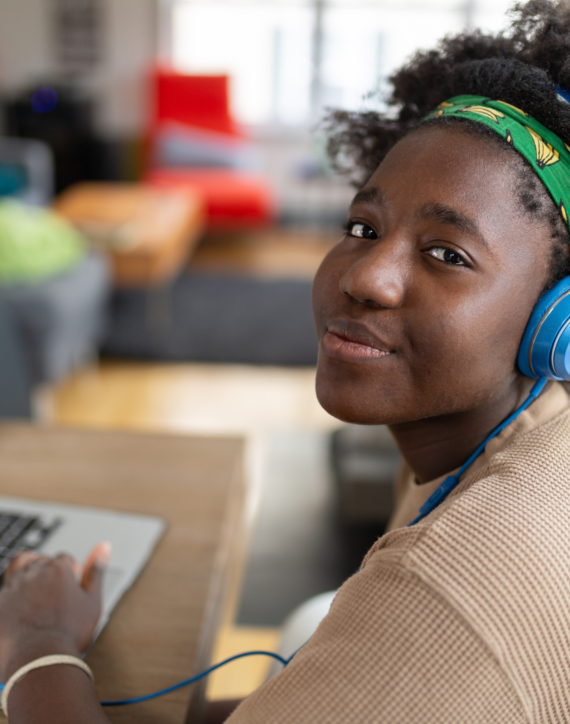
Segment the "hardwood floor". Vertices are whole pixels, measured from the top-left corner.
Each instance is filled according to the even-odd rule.
[[[269,429],[292,428],[329,429],[339,424],[319,407],[314,391],[314,370],[310,368],[289,368],[196,364],[149,364],[117,361],[107,362],[81,371],[68,379],[55,390],[53,405],[54,420],[57,424],[103,428],[130,429],[217,434],[234,434],[254,435]]]
[[[257,656],[241,659],[213,673],[208,683],[207,695],[210,700],[244,698],[260,686],[266,679],[272,660],[268,657]],[[276,651],[279,641],[279,629],[228,625],[219,632],[214,650],[213,663],[223,660],[236,654],[251,650],[259,650]]]

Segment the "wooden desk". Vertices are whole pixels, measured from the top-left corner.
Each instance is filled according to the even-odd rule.
[[[190,676],[209,665],[213,640],[218,625],[232,559],[242,528],[244,490],[243,467],[243,443],[240,439],[158,435],[139,433],[78,431],[7,424],[0,425],[0,494],[4,494],[158,515],[167,520],[168,528],[158,548],[134,586],[123,597],[87,659],[94,673],[100,699],[115,699],[135,696],[161,689]],[[145,724],[183,724],[189,700],[188,723],[201,721],[204,687],[193,686],[147,703],[106,710],[113,722]]]
[[[99,237],[99,243],[108,253],[111,260],[115,283],[120,286],[152,286],[166,282],[183,267],[197,243],[205,227],[205,203],[198,193],[189,189],[157,189],[143,184],[111,183],[79,183],[60,194],[53,207],[89,237]]]

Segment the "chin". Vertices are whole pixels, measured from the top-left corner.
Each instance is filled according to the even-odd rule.
[[[363,425],[372,425],[391,424],[402,421],[394,415],[389,405],[379,407],[375,404],[371,404],[377,397],[376,391],[366,391],[364,395],[362,388],[358,389],[352,384],[346,381],[336,382],[321,375],[317,374],[316,391],[318,401],[325,411],[342,422]]]

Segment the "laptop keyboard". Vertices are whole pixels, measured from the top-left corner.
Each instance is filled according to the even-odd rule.
[[[0,512],[0,584],[4,573],[12,558],[24,550],[37,550],[55,531],[63,521],[59,517],[49,520],[38,517],[17,514],[10,512]]]

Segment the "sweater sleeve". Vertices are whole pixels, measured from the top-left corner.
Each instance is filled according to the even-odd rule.
[[[228,720],[228,724],[346,724],[445,723],[450,722],[498,724],[521,724],[527,720],[519,699],[497,660],[482,640],[451,604],[386,551],[379,550],[368,559],[365,567],[342,586],[325,618],[311,639],[284,670],[247,698]]]

